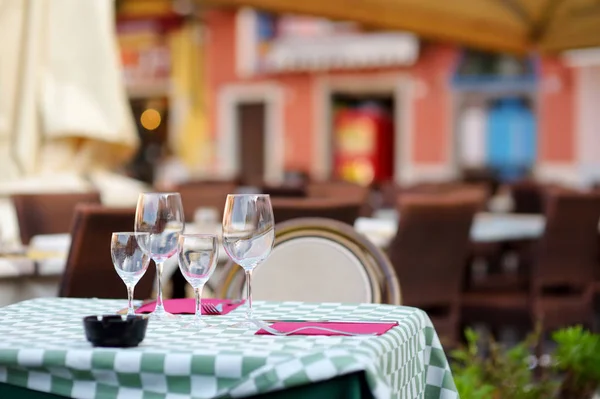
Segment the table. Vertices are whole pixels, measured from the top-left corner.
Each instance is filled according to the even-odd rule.
[[[483,213],[477,213],[472,226],[470,234],[471,238],[474,242],[494,242],[537,239],[543,234],[545,223],[545,216],[536,214],[505,214]],[[369,218],[361,217],[356,220],[354,227],[358,232],[363,234],[373,242],[381,247],[386,247],[396,234],[399,216],[395,213],[386,213],[385,217],[377,218]]]
[[[150,323],[145,339],[139,347],[127,349],[93,348],[85,339],[81,320],[84,315],[113,313],[124,306],[124,300],[77,299],[73,298],[44,298],[26,301],[0,309],[0,398],[12,389],[25,388],[21,393],[37,391],[81,398],[151,398],[180,397],[209,398],[220,396],[243,397],[289,389],[322,387],[318,382],[336,381],[336,377],[362,375],[370,393],[376,398],[458,398],[448,363],[436,333],[427,315],[420,309],[387,305],[285,302],[255,302],[257,318],[356,320],[363,319],[399,320],[399,325],[380,337],[270,336],[256,336],[253,331],[235,329],[229,326],[245,312],[242,306],[228,315],[211,317],[214,328],[199,331],[182,329],[175,323]],[[339,384],[348,389],[349,383]]]
[[[6,257],[0,257],[0,306],[3,306],[24,300],[39,297],[57,295],[64,268],[65,258],[55,258],[40,260],[37,261],[23,256],[8,256]]]

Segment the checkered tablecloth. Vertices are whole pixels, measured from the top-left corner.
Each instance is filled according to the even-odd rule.
[[[124,301],[91,299],[43,298],[23,302],[0,309],[0,381],[34,390],[78,398],[183,398],[242,397],[328,379],[364,369],[370,389],[376,398],[458,398],[447,361],[431,322],[425,313],[415,308],[368,304],[354,305],[329,303],[315,304],[296,302],[255,302],[257,318],[279,319],[397,320],[400,325],[379,337],[273,336],[256,336],[253,331],[234,329],[230,325],[244,314],[243,306],[226,316],[211,316],[210,321],[215,327],[199,331],[182,329],[179,322],[150,323],[145,339],[139,347],[127,349],[93,348],[85,339],[81,317],[88,315],[113,313],[124,306]]]

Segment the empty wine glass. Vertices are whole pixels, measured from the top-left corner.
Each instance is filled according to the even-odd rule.
[[[128,310],[127,315],[135,315],[135,311],[133,306],[134,290],[135,286],[145,273],[148,267],[150,261],[150,257],[142,247],[149,238],[148,233],[117,232],[112,234],[111,241],[111,253],[112,261],[116,271],[127,287],[128,303]]]
[[[179,235],[184,232],[184,216],[180,193],[141,193],[138,199],[135,218],[135,231],[150,233],[144,249],[155,262],[157,269],[157,298],[155,310],[150,317],[159,320],[176,318],[164,309],[162,291],[162,274],[164,262],[177,252]]]
[[[216,235],[204,234],[184,234],[179,236],[178,263],[183,276],[194,289],[195,299],[195,315],[194,320],[188,327],[208,327],[207,323],[202,320],[201,313],[201,297],[204,286],[212,275],[216,267],[218,259],[218,239]]]
[[[255,324],[251,322],[252,318],[252,304],[251,275],[254,268],[268,257],[274,244],[274,217],[269,195],[245,194],[227,195],[223,218],[223,245],[227,255],[244,269],[246,277],[246,320],[235,327],[256,328]]]

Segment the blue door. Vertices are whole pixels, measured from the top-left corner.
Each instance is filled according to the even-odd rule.
[[[522,100],[514,98],[507,98],[498,101],[492,107],[488,115],[488,128],[486,144],[487,161],[488,165],[497,170],[501,178],[509,181],[523,177],[533,166],[536,156],[535,118],[531,111]]]

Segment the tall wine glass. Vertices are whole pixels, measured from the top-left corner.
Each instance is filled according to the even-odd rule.
[[[155,261],[157,269],[157,298],[155,310],[150,317],[159,320],[176,318],[164,309],[162,292],[162,274],[164,262],[177,252],[179,235],[184,232],[184,216],[180,193],[141,193],[138,199],[135,218],[135,231],[149,233],[149,238],[145,249],[151,258]]]
[[[194,290],[195,296],[195,314],[194,321],[188,326],[198,328],[209,326],[201,317],[201,301],[202,291],[206,283],[212,275],[216,267],[218,259],[218,251],[219,243],[216,235],[202,234],[183,234],[179,236],[178,263],[182,274]]]
[[[147,241],[149,237],[148,233],[117,232],[112,234],[111,241],[111,257],[116,271],[127,287],[128,303],[128,310],[127,315],[135,315],[135,311],[133,305],[134,291],[134,287],[143,276],[147,270],[150,260],[149,255],[141,248]]]
[[[223,218],[223,246],[229,258],[244,269],[246,277],[246,320],[235,327],[252,328],[256,325],[252,321],[252,302],[251,277],[253,269],[268,257],[274,244],[274,219],[272,207],[269,195],[245,194],[227,195]]]

